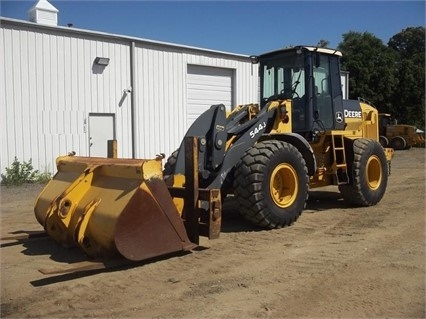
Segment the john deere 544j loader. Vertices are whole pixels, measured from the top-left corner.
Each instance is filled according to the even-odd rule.
[[[340,51],[323,48],[300,46],[268,53],[252,58],[259,66],[261,85],[261,100],[259,104],[240,105],[227,114],[224,105],[213,105],[193,123],[179,149],[168,158],[163,171],[161,158],[149,160],[92,158],[73,156],[64,156],[57,159],[58,173],[40,194],[35,206],[36,218],[49,235],[64,246],[77,245],[89,255],[99,257],[119,254],[130,260],[142,260],[176,251],[193,249],[198,242],[200,234],[216,239],[220,231],[222,197],[234,193],[242,215],[254,224],[267,228],[279,228],[295,222],[305,207],[309,189],[336,184],[344,199],[351,205],[368,206],[377,204],[385,193],[393,150],[384,148],[378,143],[378,111],[364,100],[342,100],[339,61]]]

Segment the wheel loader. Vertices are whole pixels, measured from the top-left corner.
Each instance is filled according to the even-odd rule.
[[[379,113],[379,141],[382,146],[385,147],[389,146],[395,150],[402,150],[411,148],[412,146],[417,147],[425,147],[425,133],[422,131],[417,129],[415,126],[403,124],[399,124],[397,120],[393,118],[391,114],[385,113]]]
[[[393,150],[380,146],[379,139],[377,110],[364,100],[343,100],[339,65],[340,51],[303,45],[279,50],[252,57],[253,62],[259,65],[261,99],[259,103],[240,105],[228,112],[223,104],[214,105],[199,116],[189,129],[179,148],[169,156],[163,168],[161,156],[148,160],[97,158],[62,156],[57,159],[57,173],[40,194],[35,205],[35,216],[48,235],[64,246],[79,246],[88,256],[97,257],[121,256],[126,260],[137,261],[184,250],[191,250],[199,244],[199,235],[213,239],[219,236],[221,224],[222,202],[227,196],[234,196],[242,216],[257,226],[272,229],[292,225],[304,210],[310,189],[336,184],[345,201],[354,206],[373,206],[381,200],[386,190]]]

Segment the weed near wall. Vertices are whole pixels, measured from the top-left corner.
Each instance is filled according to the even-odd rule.
[[[10,167],[5,168],[7,174],[1,174],[1,184],[8,186],[14,186],[21,185],[25,183],[46,183],[52,178],[52,174],[50,172],[46,172],[42,173],[34,169],[31,158],[28,162],[23,161],[22,164],[15,155],[14,160]]]

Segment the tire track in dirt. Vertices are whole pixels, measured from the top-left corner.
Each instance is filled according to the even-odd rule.
[[[172,260],[164,261],[162,272],[168,276],[177,276],[179,282],[187,282],[191,278],[196,278],[186,288],[182,290],[180,298],[193,298],[197,300],[209,297],[218,300],[218,295],[224,296],[241,292],[245,294],[244,300],[250,299],[257,300],[255,309],[247,309],[247,305],[233,310],[237,315],[246,311],[264,314],[271,311],[270,301],[264,300],[260,309],[258,300],[262,292],[258,289],[250,289],[251,285],[257,286],[266,286],[270,289],[276,287],[277,293],[281,290],[280,286],[285,285],[293,278],[303,278],[326,275],[334,272],[336,268],[347,267],[348,260],[358,257],[351,251],[337,246],[341,243],[336,238],[355,243],[363,241],[361,234],[357,225],[346,220],[347,216],[341,215],[339,220],[334,215],[333,220],[310,214],[291,227],[277,230],[226,233],[221,236],[226,238],[209,243],[210,248],[179,258],[179,262]],[[282,280],[268,279],[270,275],[276,273],[275,269],[285,268],[286,272]],[[265,254],[268,250],[277,251],[276,259],[265,263],[261,260],[267,260]],[[255,278],[244,270],[239,270],[243,265],[245,269],[266,275],[262,278]],[[193,273],[189,277],[181,273],[176,273],[176,267],[189,270]],[[327,241],[320,241],[316,242],[317,238],[327,234]],[[352,215],[357,219],[362,221],[362,216]],[[326,245],[333,246],[331,250],[327,249]],[[211,313],[208,307],[205,313]],[[226,309],[227,314],[231,309]]]

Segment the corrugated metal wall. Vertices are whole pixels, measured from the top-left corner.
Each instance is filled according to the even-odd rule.
[[[187,95],[186,77],[188,65],[199,65],[226,68],[235,71],[234,96],[233,100],[240,104],[255,102],[258,98],[257,87],[258,76],[257,65],[253,66],[247,58],[226,58],[218,54],[204,52],[181,52],[170,49],[163,52],[161,47],[143,45],[137,45],[135,55],[136,85],[135,92],[136,118],[140,121],[136,129],[136,153],[138,157],[148,158],[162,152],[168,155],[178,147],[189,125],[187,115]]]
[[[136,126],[135,146],[136,156],[143,158],[153,158],[157,153],[163,152],[168,155],[170,148],[170,144],[175,145],[180,134],[184,129],[186,121],[185,116],[185,70],[183,67],[183,58],[182,53],[171,50],[169,51],[160,50],[156,47],[138,45],[135,50],[135,115],[138,122]]]
[[[150,158],[161,152],[169,154],[178,146],[187,129],[186,112],[186,74],[188,64],[211,66],[231,69],[235,72],[234,101],[239,104],[257,101],[257,66],[252,66],[248,57],[174,45],[169,45],[143,40],[70,29],[61,27],[44,27],[14,20],[2,19],[0,31],[0,167],[2,174],[16,156],[21,162],[32,159],[35,168],[55,172],[55,157],[73,151],[82,156],[89,155],[88,120],[89,113],[115,113],[115,126],[119,157],[132,157],[132,140],[131,95],[124,95],[124,90],[132,85],[132,55],[134,78],[133,89],[135,113],[135,157]],[[109,65],[102,68],[93,63],[97,56],[110,58]]]
[[[15,155],[21,161],[27,161],[31,158],[35,167],[42,171],[47,170],[51,172],[55,169],[55,157],[74,151],[80,155],[88,155],[87,119],[89,112],[115,113],[117,118],[117,137],[121,140],[128,140],[130,136],[127,128],[130,126],[130,100],[125,101],[119,108],[119,102],[122,96],[123,89],[130,85],[129,50],[128,43],[102,40],[46,30],[42,32],[25,27],[7,27],[3,23],[0,34],[2,51],[1,72],[1,92],[0,96],[1,114],[1,170],[10,165]],[[97,55],[111,57],[110,64],[102,70],[92,64]],[[119,153],[123,156],[130,156],[130,146],[126,143],[120,143]]]

